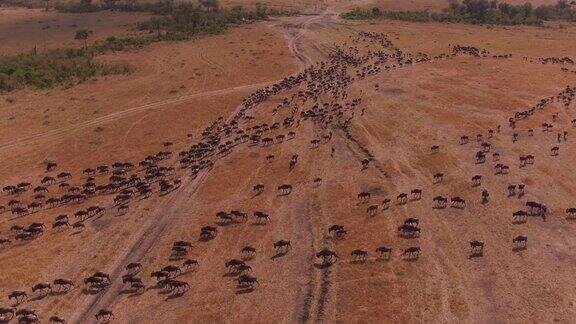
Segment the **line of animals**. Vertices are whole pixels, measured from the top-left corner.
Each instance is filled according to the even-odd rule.
[[[209,170],[221,159],[226,158],[236,147],[267,147],[281,144],[296,138],[297,132],[289,129],[298,128],[302,122],[310,121],[319,131],[316,137],[310,140],[310,149],[316,149],[331,142],[334,133],[357,144],[364,155],[360,158],[361,170],[366,170],[372,165],[379,167],[379,163],[365,146],[352,134],[353,117],[365,115],[361,97],[349,98],[348,88],[354,80],[360,80],[387,70],[462,56],[485,58],[510,59],[512,54],[491,55],[489,51],[469,46],[453,45],[450,53],[430,58],[426,53],[410,54],[398,49],[386,34],[362,32],[352,39],[352,43],[365,42],[382,47],[362,55],[357,47],[336,47],[329,54],[328,59],[308,67],[298,74],[254,92],[243,101],[241,110],[228,122],[221,116],[202,132],[201,139],[176,155],[170,150],[174,144],[166,140],[163,151],[147,156],[138,163],[124,162],[83,169],[83,184],[71,185],[72,174],[68,172],[57,172],[58,164],[52,161],[46,164],[46,174],[35,188],[28,181],[6,186],[2,190],[13,198],[6,204],[16,219],[35,213],[86,202],[97,197],[111,197],[102,205],[92,205],[73,214],[77,222],[70,224],[70,215],[59,214],[51,225],[54,230],[60,232],[69,227],[83,231],[86,222],[111,214],[122,215],[128,212],[129,206],[147,198],[156,193],[161,196],[171,193],[183,184],[181,173],[187,173],[192,179]],[[172,243],[170,259],[183,261],[181,265],[169,264],[150,274],[157,280],[154,287],[167,290],[173,295],[181,296],[190,289],[190,284],[177,277],[199,269],[199,261],[187,258],[193,243],[181,240]],[[101,294],[116,280],[122,280],[130,293],[141,294],[148,288],[139,275],[142,269],[142,263],[133,262],[126,265],[124,275],[118,279],[105,272],[96,272],[84,278],[85,294]],[[228,273],[236,278],[236,290],[252,291],[260,284],[247,261],[256,256],[256,248],[247,245],[240,252],[242,257],[229,259],[225,264]],[[247,221],[248,213],[237,210],[216,212],[216,227],[211,224],[200,227],[200,241],[207,242],[214,240],[219,234],[219,226]],[[270,98],[293,90],[292,95],[283,98],[273,110],[274,117],[286,112],[288,116],[278,122],[253,125],[256,118],[248,113]],[[544,99],[528,110],[518,112],[509,121],[510,129],[516,129],[516,123],[531,116],[554,102],[562,102],[567,109],[574,99],[574,88],[568,88],[556,96]],[[9,247],[13,240],[27,242],[39,238],[47,227],[44,223],[35,222],[26,226],[16,225],[11,226],[12,235],[0,238],[1,247]],[[50,283],[38,283],[32,287],[32,298],[42,298],[49,295],[65,294],[76,286],[71,279],[59,278]],[[5,307],[0,309],[0,320],[9,321],[16,316],[21,323],[35,323],[40,320],[33,309]],[[489,129],[486,142],[482,133],[475,136],[482,149],[475,154],[474,163],[486,163],[486,155],[493,149],[489,140],[502,129],[498,125],[496,131]],[[525,204],[528,209],[513,214],[514,222],[524,223],[528,215],[538,215],[545,218],[547,206],[541,203],[530,201]],[[398,228],[398,236],[410,239],[420,237],[421,230],[418,218],[408,218]],[[315,253],[322,265],[332,265],[340,258],[334,249],[326,247]],[[401,205],[422,199],[423,189],[418,188],[396,196],[396,204]],[[273,246],[277,258],[286,255],[292,248],[292,241],[283,239],[275,242]],[[370,204],[365,211],[371,217],[391,207],[391,199],[385,198],[381,205]],[[400,251],[404,259],[418,260],[421,250],[420,246],[410,246]],[[343,225],[333,225],[327,231],[334,239],[345,239],[347,233]],[[474,239],[470,244],[470,256],[483,256],[485,243]],[[353,262],[359,263],[367,261],[369,252],[360,248],[350,252]],[[272,221],[270,215],[263,211],[254,211],[253,216],[256,224],[266,225]],[[8,297],[19,305],[29,298],[27,291],[18,290],[10,293]],[[107,322],[115,318],[111,309],[102,309],[94,315],[98,321]],[[375,249],[379,259],[390,260],[393,249],[388,246],[380,246]],[[295,188],[292,184],[284,183],[276,187],[277,195],[289,196]],[[508,185],[509,195],[525,196],[525,184]],[[465,209],[467,204],[463,197],[455,196],[450,198],[450,208]],[[519,235],[511,239],[515,249],[526,249],[528,237]],[[435,209],[445,209],[448,205],[448,197],[436,196],[432,200]],[[533,164],[535,159],[532,155],[520,156],[520,168]],[[363,191],[357,197],[359,204],[370,203],[371,193]],[[509,166],[499,163],[494,166],[495,173],[504,175],[509,172]],[[288,164],[288,173],[297,167],[300,157],[294,153]],[[254,195],[266,193],[266,184],[258,183],[253,186]],[[433,174],[433,184],[441,184],[445,176],[443,172]],[[26,203],[17,198],[32,192],[34,201]],[[565,211],[570,219],[576,219],[576,208],[569,208]],[[472,186],[481,186],[482,175],[472,177]],[[489,203],[489,193],[484,188],[481,199],[484,204]],[[441,145],[433,145],[430,152],[435,155],[442,150]],[[59,316],[51,316],[50,321],[54,323],[65,323]],[[466,145],[469,141],[468,135],[462,135],[459,144]],[[322,184],[322,178],[314,178],[312,182],[317,187]],[[276,159],[272,153],[265,157],[269,163]],[[554,156],[558,155],[559,147],[554,146],[551,151]],[[567,140],[567,133],[563,133],[558,142]],[[496,151],[492,156],[495,163],[500,157]],[[553,124],[546,124],[545,131],[549,132]],[[519,141],[519,135],[513,135],[513,142]],[[188,142],[195,137],[190,133]]]

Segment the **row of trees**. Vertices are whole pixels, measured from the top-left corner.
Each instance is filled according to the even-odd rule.
[[[357,8],[340,16],[346,19],[376,19],[381,18],[388,19],[412,21],[432,21],[462,23],[516,25],[520,24],[531,25],[540,25],[545,21],[557,20],[572,21],[576,21],[576,0],[569,2],[566,0],[561,0],[555,5],[541,5],[535,8],[531,3],[526,3],[522,5],[514,5],[504,2],[499,2],[495,0],[449,0],[449,5],[447,9],[440,13],[424,11],[382,11],[376,7],[369,9],[363,9]]]
[[[106,10],[113,10],[131,12],[150,12],[159,15],[163,15],[170,14],[175,7],[175,0],[162,0],[155,2],[137,2],[137,0],[103,0],[98,4],[94,4],[92,0],[82,0],[79,2],[58,3],[55,7],[57,11],[69,13],[77,13],[94,12]],[[218,0],[197,0],[199,6],[200,6],[207,11],[217,11],[219,8]]]
[[[270,12],[265,7],[259,6],[253,11],[249,11],[245,10],[241,7],[235,7],[231,9],[215,9],[218,7],[212,7],[212,10],[189,3],[181,3],[171,8],[168,14],[152,18],[148,21],[137,24],[139,30],[151,33],[156,33],[158,38],[173,40],[178,40],[189,39],[196,36],[207,34],[214,34],[222,32],[232,25],[242,24],[265,19],[267,18]]]
[[[559,0],[556,5],[541,5],[535,8],[529,1],[522,5],[514,5],[504,2],[499,2],[496,0],[462,0],[462,2],[455,0],[449,0],[449,7],[446,14],[453,16],[463,16],[476,21],[481,22],[502,21],[510,23],[520,23],[527,22],[531,23],[549,20],[563,20],[576,21],[576,11],[572,7],[576,5],[576,1]]]

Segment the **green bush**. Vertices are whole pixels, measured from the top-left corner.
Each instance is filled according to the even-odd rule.
[[[69,2],[67,3],[60,3],[56,4],[54,8],[59,12],[68,13],[85,13],[96,12],[101,11],[107,9],[101,6],[94,5],[89,2]]]
[[[132,67],[124,64],[106,64],[94,61],[90,55],[85,55],[84,50],[68,49],[62,50],[52,50],[42,54],[21,54],[13,56],[6,56],[0,57],[0,91],[10,91],[29,86],[40,89],[50,88],[56,86],[66,86],[85,81],[96,76],[119,74],[127,74],[133,71]]]

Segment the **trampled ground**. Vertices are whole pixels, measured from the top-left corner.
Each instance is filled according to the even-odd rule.
[[[101,79],[67,89],[45,91],[23,90],[0,97],[0,177],[2,186],[28,181],[36,188],[43,177],[71,171],[70,184],[80,186],[86,182],[82,169],[127,160],[138,165],[126,175],[145,176],[139,161],[162,150],[174,154],[158,165],[175,168],[165,179],[182,181],[174,190],[159,194],[158,182],[151,185],[153,193],[147,200],[135,193],[125,214],[120,215],[112,202],[117,193],[99,194],[82,202],[38,210],[18,217],[7,211],[0,215],[0,235],[13,241],[0,251],[1,306],[13,304],[6,296],[14,290],[26,290],[30,299],[16,307],[35,309],[43,321],[56,314],[74,323],[90,322],[101,308],[113,310],[115,322],[311,322],[316,320],[350,322],[570,322],[576,315],[573,303],[574,221],[567,220],[565,210],[576,206],[572,167],[574,102],[565,107],[558,99],[510,128],[507,119],[572,86],[576,80],[573,64],[540,64],[538,58],[571,56],[576,46],[576,25],[559,28],[473,26],[395,22],[345,22],[336,18],[342,4],[328,2],[320,15],[283,18],[231,29],[228,33],[187,43],[160,43],[135,52],[110,55],[101,59],[132,62],[138,71],[134,75]],[[274,144],[250,144],[219,133],[231,149],[199,159],[215,163],[193,176],[190,168],[181,168],[178,153],[201,141],[204,129],[220,117],[253,135],[258,125],[280,123],[262,135],[273,139]],[[254,91],[329,58],[352,78],[348,84],[342,76],[330,80],[328,72],[270,96],[256,107],[242,110],[242,100]],[[191,285],[182,296],[157,287],[150,273],[167,265],[182,265],[170,255],[172,244],[179,239],[193,243],[186,257],[197,260],[200,266],[175,278]],[[250,245],[258,252],[248,263],[259,283],[253,291],[239,290],[224,264],[232,258],[240,259],[242,247]],[[107,207],[104,213],[84,220],[85,230],[51,228],[55,216],[65,214],[75,223],[74,213],[93,205]],[[65,294],[53,293],[41,298],[31,292],[31,286],[58,278],[71,278],[77,286]],[[374,53],[393,54],[396,48],[411,54],[426,53],[430,60],[393,67],[393,57],[378,65]],[[132,293],[121,279],[129,262],[141,262],[144,292]],[[527,201],[539,201],[548,207],[547,217],[528,216],[526,223],[516,224],[511,214],[524,209]],[[46,223],[44,234],[26,242],[16,241],[12,225],[27,226],[34,222]],[[97,294],[88,293],[83,280],[98,270],[111,275],[111,284]],[[396,229],[408,218],[419,219],[420,237],[400,238]],[[449,53],[455,44],[490,50],[485,58],[464,54],[435,59]],[[219,211],[245,211],[249,220],[220,224],[215,216]],[[331,85],[317,100],[297,96],[318,80]],[[436,209],[433,197],[465,198],[466,207]],[[328,268],[315,255],[325,247],[336,252],[340,258]],[[0,206],[14,199],[30,204],[34,199],[32,189],[18,196],[2,194]],[[423,198],[397,205],[397,195],[421,188]],[[472,239],[485,242],[483,257],[469,258]],[[382,47],[362,32],[385,33],[392,44]],[[207,225],[219,228],[215,239],[199,240],[200,229]],[[474,163],[482,142],[492,144],[485,163]],[[284,255],[277,255],[273,243],[289,239],[293,248]],[[521,234],[528,237],[526,250],[513,250],[512,239]],[[268,212],[271,220],[265,225],[255,225],[254,211]],[[380,260],[375,249],[383,245],[392,248],[390,260]],[[419,259],[408,260],[402,252],[409,247],[421,247]],[[348,232],[338,240],[327,229],[337,223]],[[535,164],[519,168],[519,156],[535,155]],[[508,195],[510,185],[525,184],[525,195]],[[353,262],[356,248],[369,252],[365,262]],[[65,192],[53,183],[45,197],[62,196]],[[56,160],[58,169],[45,173],[44,160]],[[510,167],[507,175],[493,174],[497,163]],[[281,196],[276,188],[290,183],[293,192]],[[94,176],[96,185],[107,184],[110,174]],[[335,60],[335,45],[351,55]],[[482,174],[482,185],[473,188],[471,177]],[[360,203],[356,195],[370,192],[370,202]],[[567,141],[557,142],[557,133],[567,131]],[[490,193],[489,203],[482,204],[482,189]],[[266,186],[260,195],[253,194],[256,183]],[[542,132],[542,123],[554,124],[551,132]],[[444,173],[443,182],[434,184],[435,173]],[[334,89],[342,89],[348,96],[335,98]],[[371,205],[379,206],[375,216],[366,214]],[[295,153],[299,161],[289,170],[289,161]],[[469,135],[469,144],[460,145],[461,135]],[[286,128],[283,123],[291,115],[296,119]],[[559,146],[559,156],[550,155],[553,146]],[[432,145],[440,145],[438,154],[430,152]],[[361,159],[372,160],[362,171]],[[362,97],[355,109],[349,102]],[[494,152],[501,154],[498,162],[492,161]],[[385,210],[384,199],[392,200]],[[377,65],[381,70],[367,73]]]

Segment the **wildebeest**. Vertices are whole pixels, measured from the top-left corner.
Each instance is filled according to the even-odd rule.
[[[527,236],[519,235],[520,236],[516,236],[512,241],[512,242],[514,246],[514,250],[521,250],[526,249],[527,245]]]
[[[409,247],[403,251],[403,256],[407,257],[409,259],[415,259],[419,258],[420,251],[421,251],[420,247]]]
[[[336,252],[326,248],[324,248],[316,254],[317,259],[318,258],[322,258],[323,265],[324,264],[331,264],[337,261],[338,257],[338,256]]]
[[[480,256],[482,256],[484,251],[484,242],[475,240],[470,242],[470,250],[471,248],[470,255],[471,257]]]
[[[95,315],[95,317],[97,321],[110,322],[114,317],[113,311],[105,309],[101,309]]]
[[[289,240],[279,240],[274,243],[274,247],[276,251],[277,254],[281,254],[285,253],[292,248],[291,243]]]

